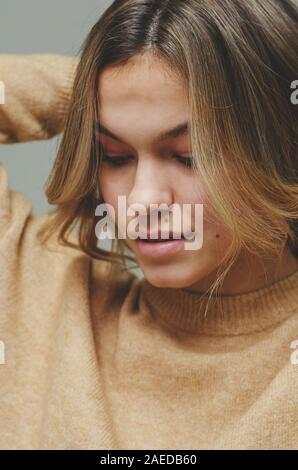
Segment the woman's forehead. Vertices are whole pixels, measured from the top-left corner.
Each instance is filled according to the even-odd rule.
[[[134,101],[141,101],[143,105],[147,104],[165,102],[170,102],[174,105],[177,101],[186,100],[186,91],[184,81],[165,63],[163,63],[150,55],[149,58],[144,59],[144,56],[136,57],[132,63],[130,61],[124,65],[107,67],[100,73],[98,81],[98,95],[101,103],[113,103],[120,100],[124,103]]]

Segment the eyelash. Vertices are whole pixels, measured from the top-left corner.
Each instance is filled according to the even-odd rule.
[[[117,156],[110,157],[103,153],[102,157],[102,161],[112,166],[120,166],[124,165],[130,160],[129,156]],[[192,168],[193,166],[193,161],[192,157],[184,157],[180,155],[176,154],[174,154],[173,158],[187,168]]]

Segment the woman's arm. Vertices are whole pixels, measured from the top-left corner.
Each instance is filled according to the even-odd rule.
[[[0,143],[11,143],[35,140],[48,139],[60,133],[63,129],[75,72],[79,59],[56,54],[40,54],[20,55],[0,54],[0,73],[1,89],[4,94],[4,105],[0,99]]]
[[[49,139],[63,130],[74,78],[75,70],[79,59],[55,54],[40,54],[20,55],[0,54],[0,86],[1,93],[0,100],[0,143],[8,143],[23,142],[34,140]],[[9,179],[4,167],[0,162],[0,259],[3,257],[19,256],[10,242],[10,238],[16,245],[23,235],[24,229],[29,230],[29,219],[33,221],[31,214],[31,205],[22,194],[10,190]],[[1,95],[4,87],[4,96]],[[41,218],[36,216],[36,220]]]

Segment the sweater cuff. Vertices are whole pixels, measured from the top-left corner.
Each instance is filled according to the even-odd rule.
[[[69,105],[72,92],[76,69],[79,61],[79,59],[74,57],[63,57],[63,76],[58,89],[57,87],[57,107],[55,112],[57,120],[57,134],[63,131],[69,108]]]

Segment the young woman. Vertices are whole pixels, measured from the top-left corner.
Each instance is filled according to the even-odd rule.
[[[0,367],[0,448],[41,449],[287,449],[298,448],[297,420],[298,361],[296,351],[298,336],[298,239],[297,109],[290,99],[292,82],[297,78],[297,6],[290,0],[182,0],[116,0],[96,23],[84,43],[80,60],[52,55],[0,56],[0,78],[6,86],[6,103],[0,106],[0,138],[3,143],[49,138],[64,130],[58,153],[45,193],[56,209],[42,216],[32,216],[31,206],[20,193],[10,191],[3,165],[0,174],[0,205],[1,300],[0,333],[2,360]],[[143,204],[149,218],[152,204],[203,204],[203,243],[199,250],[182,250],[180,241],[140,241],[129,237],[129,213],[110,250],[104,249],[96,234],[98,204],[107,203],[114,209],[115,222],[119,221],[118,196],[125,196],[128,205]],[[141,279],[129,271],[134,258],[145,276]],[[143,220],[142,230],[150,237],[151,233]],[[174,216],[169,230],[176,231]]]

